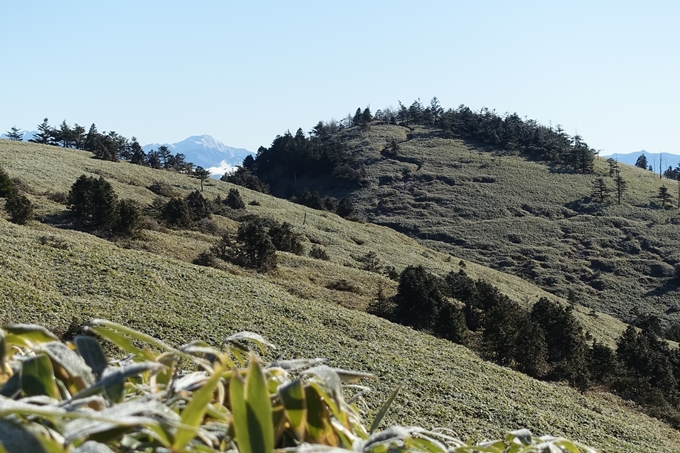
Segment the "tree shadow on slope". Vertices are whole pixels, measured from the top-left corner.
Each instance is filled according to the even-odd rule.
[[[651,290],[645,293],[643,297],[655,297],[662,296],[666,295],[670,293],[677,292],[680,287],[676,281],[672,280],[666,282]]]
[[[602,203],[596,201],[590,196],[585,196],[567,203],[563,206],[573,211],[577,212],[581,214],[589,214],[591,215],[602,214],[608,204]]]

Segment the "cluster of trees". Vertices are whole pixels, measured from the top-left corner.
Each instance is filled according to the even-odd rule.
[[[594,386],[600,386],[639,403],[651,414],[680,427],[680,411],[676,409],[680,399],[680,350],[671,348],[661,336],[662,330],[658,318],[651,316],[640,317],[636,327],[630,326],[619,338],[615,349],[591,339],[574,316],[573,306],[564,306],[543,297],[529,309],[523,308],[486,281],[472,279],[462,270],[457,273],[451,273],[442,279],[429,273],[421,266],[409,266],[400,274],[398,293],[387,300],[381,292],[368,310],[391,320],[476,349],[481,355],[501,365],[508,366],[538,379],[568,382],[581,390]]]
[[[607,161],[609,169],[608,176],[613,179],[614,185],[613,190],[606,181],[606,179],[601,177],[596,178],[593,184],[593,188],[591,197],[602,204],[609,201],[611,192],[615,193],[617,204],[621,205],[622,196],[628,187],[628,183],[622,178],[617,160],[608,157]]]
[[[164,145],[155,150],[145,153],[135,136],[129,139],[113,131],[100,133],[93,122],[88,131],[77,123],[72,127],[64,120],[57,128],[49,125],[49,121],[46,117],[37,127],[38,131],[30,141],[36,143],[48,145],[60,146],[67,148],[84,150],[92,152],[96,158],[104,160],[115,161],[123,160],[137,165],[148,166],[153,168],[170,170],[193,175],[204,181],[207,171],[200,166],[195,168],[193,163],[186,161],[186,156],[181,153],[172,154],[169,148]],[[22,140],[23,134],[14,126],[6,135],[11,140]]]
[[[533,159],[552,163],[574,172],[593,173],[594,158],[597,153],[577,134],[571,137],[560,127],[544,126],[535,121],[521,118],[516,113],[500,115],[494,111],[484,108],[477,112],[463,105],[455,109],[444,109],[435,96],[427,107],[418,99],[408,107],[399,102],[399,108],[378,110],[374,116],[368,107],[364,109],[358,108],[354,115],[349,115],[342,121],[319,122],[306,138],[301,128],[293,135],[288,131],[282,136],[277,136],[269,148],[261,147],[255,159],[244,163],[245,167],[265,182],[279,174],[299,175],[308,173],[339,176],[357,182],[361,180],[361,173],[335,134],[343,129],[356,126],[367,128],[373,123],[401,124],[405,126],[422,125],[440,129],[453,136],[473,140],[512,152],[516,152]]]
[[[294,177],[308,174],[329,175],[339,166],[349,161],[349,157],[345,151],[344,146],[330,135],[321,135],[314,133],[307,138],[301,128],[293,136],[289,131],[282,135],[277,136],[269,148],[259,147],[256,158],[244,160],[243,166],[264,181],[281,174]]]
[[[254,269],[260,272],[268,272],[274,270],[277,265],[276,250],[283,251],[301,255],[305,252],[302,243],[303,236],[293,230],[292,225],[286,222],[282,224],[271,220],[256,217],[241,223],[235,235],[224,234],[220,240],[209,249],[200,254],[194,261],[195,264],[217,267],[217,259],[227,261],[243,267]]]
[[[83,226],[99,231],[105,234],[111,234],[115,236],[131,236],[140,230],[142,215],[141,208],[132,200],[119,200],[111,184],[102,177],[97,178],[92,176],[81,175],[71,187],[67,199],[67,206]]]
[[[345,197],[339,200],[332,197],[328,196],[322,198],[317,192],[311,192],[306,188],[300,196],[294,197],[293,196],[292,201],[317,210],[321,210],[335,213],[341,217],[352,220],[356,220],[356,211],[354,206],[350,199]]]

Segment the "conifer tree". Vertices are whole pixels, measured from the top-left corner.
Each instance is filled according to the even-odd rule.
[[[54,136],[55,132],[53,128],[49,125],[48,120],[46,117],[38,127],[38,132],[32,139],[28,140],[35,143],[46,144],[54,144]]]
[[[72,128],[66,123],[66,120],[64,120],[59,127],[59,129],[54,130],[55,141],[61,143],[62,147],[69,148],[73,146],[75,141],[74,132]]]
[[[209,170],[205,169],[201,166],[197,166],[195,170],[194,171],[194,177],[200,180],[201,188],[201,192],[203,192],[204,181],[208,179],[210,177],[210,173]]]
[[[245,209],[245,203],[241,197],[240,193],[237,189],[231,188],[224,202],[229,208],[238,210]]]
[[[23,139],[23,134],[19,129],[14,126],[6,133],[7,140],[8,139],[14,141],[22,141]]]
[[[84,149],[86,137],[85,128],[81,126],[76,123],[72,130],[73,133],[74,147],[81,150]]]
[[[621,177],[620,172],[617,171],[615,179],[617,196],[617,204],[621,205],[621,201],[622,195],[627,189],[627,182]]]
[[[667,203],[669,202],[671,197],[667,187],[664,186],[660,186],[658,192],[658,197],[661,201],[661,204],[664,209],[667,207]]]
[[[607,200],[610,190],[607,186],[604,178],[597,178],[594,182],[593,186],[592,197],[596,199],[601,203],[603,203]]]
[[[130,144],[130,161],[132,164],[141,165],[143,166],[147,164],[147,157],[138,141],[137,141],[136,137],[132,137]]]
[[[10,215],[11,221],[14,223],[22,225],[26,224],[29,219],[33,216],[34,210],[33,206],[29,199],[24,195],[15,193],[6,198],[5,208]]]
[[[644,154],[643,154],[638,157],[638,158],[635,163],[636,167],[644,169],[648,169],[649,164],[648,160]]]

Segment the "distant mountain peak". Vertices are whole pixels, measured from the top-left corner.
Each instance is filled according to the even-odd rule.
[[[167,146],[173,153],[180,153],[186,155],[186,160],[204,168],[209,169],[213,175],[220,175],[236,166],[241,164],[246,156],[254,154],[250,151],[243,148],[237,148],[226,145],[208,134],[191,136],[179,142],[162,144],[156,143],[148,144],[143,146],[144,151],[147,152],[154,150],[163,145]]]

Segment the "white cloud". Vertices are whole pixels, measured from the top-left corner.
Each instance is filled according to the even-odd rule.
[[[219,166],[209,167],[208,170],[212,177],[221,177],[225,173],[234,171],[237,167],[230,164],[225,160],[222,160]]]

